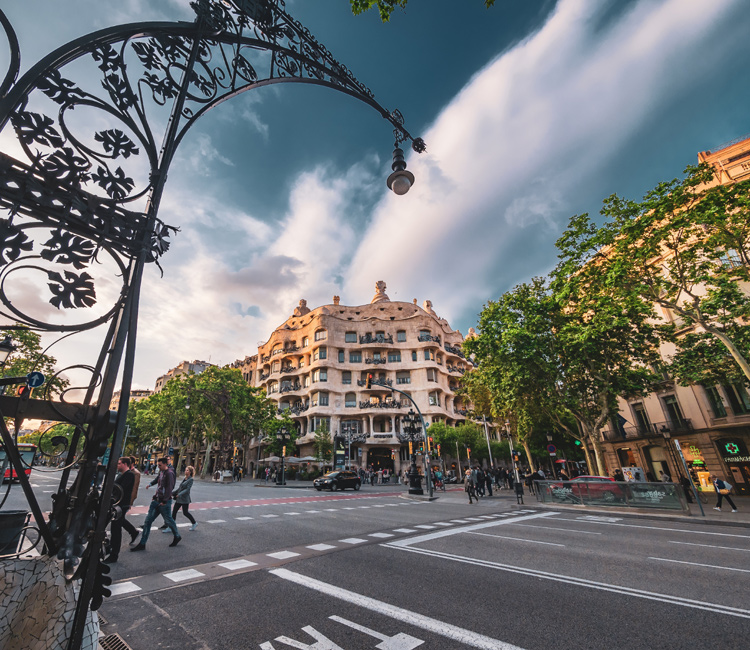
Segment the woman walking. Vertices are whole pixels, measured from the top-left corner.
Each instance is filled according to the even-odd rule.
[[[193,531],[197,528],[197,523],[193,516],[189,513],[188,509],[191,502],[191,498],[190,494],[195,470],[193,466],[187,466],[185,470],[185,476],[174,493],[175,501],[172,512],[172,518],[174,519],[180,507],[184,515],[192,524],[189,530]]]
[[[735,505],[729,494],[732,488],[732,485],[720,479],[719,479],[714,475],[711,477],[718,496],[717,506],[713,509],[721,511],[722,499],[726,499],[732,509],[732,512],[738,512]]]

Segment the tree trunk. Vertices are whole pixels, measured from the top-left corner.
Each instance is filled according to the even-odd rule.
[[[534,463],[531,452],[528,442],[525,437],[522,442],[523,447],[529,464],[529,467],[532,472],[535,470]]]
[[[582,442],[583,451],[585,455],[588,472],[591,473],[595,468],[592,457],[591,458],[591,453],[588,447],[588,443],[585,438]]]
[[[599,437],[598,432],[594,431],[587,431],[587,437],[591,442],[596,460],[598,472],[600,476],[607,476],[606,467],[604,460],[604,454]]]
[[[201,470],[201,478],[205,478],[207,470],[209,466],[211,453],[211,442],[206,438],[206,450],[203,464]]]
[[[750,382],[750,365],[738,348],[734,345],[733,341],[722,332],[716,328],[703,324],[703,326],[706,330],[708,332],[719,340],[728,350],[741,369],[749,382]]]

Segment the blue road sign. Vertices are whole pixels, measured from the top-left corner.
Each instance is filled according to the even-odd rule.
[[[27,385],[31,388],[35,388],[41,386],[45,380],[45,376],[40,372],[35,371],[30,373],[26,376],[26,381]]]

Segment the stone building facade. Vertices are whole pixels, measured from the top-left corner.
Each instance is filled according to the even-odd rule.
[[[398,472],[409,462],[408,444],[402,444],[397,436],[402,429],[402,418],[411,408],[408,398],[390,390],[390,385],[409,394],[421,410],[427,424],[441,421],[453,426],[464,422],[469,406],[455,394],[460,378],[472,365],[460,351],[464,336],[435,313],[429,299],[420,307],[416,303],[390,301],[384,282],[377,282],[375,295],[368,305],[344,306],[336,295],[331,303],[311,310],[303,299],[291,316],[273,332],[267,342],[259,346],[258,354],[233,363],[251,385],[263,388],[268,396],[277,403],[280,413],[288,411],[299,430],[298,447],[301,456],[314,455],[313,444],[316,430],[324,425],[334,438],[336,465],[373,466]],[[245,463],[251,470],[263,456],[261,440],[253,439]],[[369,374],[388,386],[366,386]],[[350,439],[356,440],[351,445],[351,461],[347,457]]]
[[[200,374],[213,364],[203,361],[195,360],[193,361],[183,361],[177,366],[171,369],[163,375],[157,378],[153,392],[157,393],[161,391],[169,380],[181,375],[196,374]]]
[[[731,482],[739,494],[750,494],[750,393],[743,383],[709,386],[679,386],[667,375],[658,390],[644,398],[619,399],[619,414],[602,433],[608,472],[620,467],[639,466],[658,480],[660,471],[665,470],[675,480],[685,473],[674,441],[679,442],[690,473],[696,484],[711,490],[710,474],[714,474]],[[716,171],[716,183],[731,183],[750,179],[750,137],[722,147],[715,151],[700,152],[699,161],[713,166]],[[666,321],[681,325],[669,311],[657,306],[656,310]],[[663,357],[668,358],[672,350],[669,345],[663,345]],[[693,327],[683,327],[683,332],[692,331]]]

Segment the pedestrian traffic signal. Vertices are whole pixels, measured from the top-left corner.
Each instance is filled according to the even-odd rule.
[[[574,444],[576,445],[574,446],[581,446],[582,444],[583,443],[579,440],[575,440]]]
[[[413,455],[413,445],[412,441],[409,441],[409,454],[412,455]]]
[[[367,389],[371,389],[373,377],[374,376],[370,373],[368,373],[366,383],[366,387]]]
[[[437,451],[439,457],[441,454],[441,446],[439,443],[437,446]]]
[[[31,392],[31,388],[27,385],[22,385],[17,388],[17,389],[16,393],[18,397],[30,397]]]
[[[286,456],[286,446],[285,444],[282,448],[282,456]]]
[[[468,446],[467,448],[467,457],[470,457],[470,454],[471,450]]]
[[[513,451],[512,456],[513,462],[520,462],[520,452],[518,451]]]
[[[431,436],[427,438],[428,444],[428,452],[431,453],[432,453],[433,447],[433,439]]]

